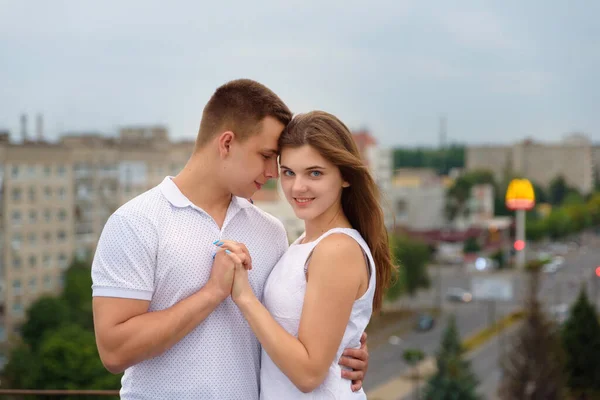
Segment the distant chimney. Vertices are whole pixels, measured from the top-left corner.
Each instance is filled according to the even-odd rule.
[[[36,132],[38,141],[42,142],[44,140],[43,131],[43,118],[42,114],[38,114],[36,118]]]
[[[20,119],[21,123],[21,135],[23,142],[26,142],[27,140],[27,116],[26,114],[22,114]]]

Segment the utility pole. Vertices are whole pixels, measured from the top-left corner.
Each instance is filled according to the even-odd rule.
[[[447,123],[445,115],[441,115],[439,122],[439,132],[440,148],[442,156],[442,169],[446,174],[450,171],[447,171],[448,167],[447,141]]]

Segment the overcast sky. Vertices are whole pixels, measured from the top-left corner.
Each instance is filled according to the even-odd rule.
[[[0,126],[18,135],[20,113],[28,112],[31,133],[36,112],[44,113],[46,135],[54,139],[63,131],[95,131],[114,133],[119,126],[135,124],[166,124],[174,138],[195,138],[203,106],[218,85],[241,76],[258,80],[276,91],[295,113],[319,108],[335,114],[353,128],[367,127],[384,146],[438,145],[439,115],[447,115],[449,140],[472,143],[516,141],[528,136],[544,140],[558,140],[570,131],[583,131],[600,143],[600,1],[505,0],[501,1],[331,1],[325,0],[236,2],[223,0],[217,2],[140,0],[68,1],[0,0]]]

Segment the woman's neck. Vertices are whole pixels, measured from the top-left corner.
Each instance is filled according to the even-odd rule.
[[[343,212],[341,206],[334,210],[329,210],[320,215],[316,218],[312,220],[305,220],[305,236],[303,240],[305,243],[313,241],[320,237],[324,233],[334,228],[353,228]]]

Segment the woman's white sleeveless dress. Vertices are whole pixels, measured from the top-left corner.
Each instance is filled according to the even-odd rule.
[[[330,366],[326,379],[317,389],[310,393],[303,393],[278,369],[263,348],[261,362],[260,387],[260,398],[266,400],[321,399],[327,400],[366,399],[365,391],[352,392],[350,381],[341,377],[341,366],[337,363],[345,348],[360,348],[360,338],[371,318],[372,306],[376,283],[374,262],[369,248],[357,230],[348,228],[336,228],[328,231],[314,241],[302,244],[303,235],[292,244],[273,269],[264,288],[263,303],[277,322],[288,332],[297,337],[307,283],[305,274],[307,261],[313,250],[322,239],[334,233],[341,233],[352,237],[361,247],[366,257],[370,269],[369,286],[363,296],[354,302],[349,321],[335,358]]]

